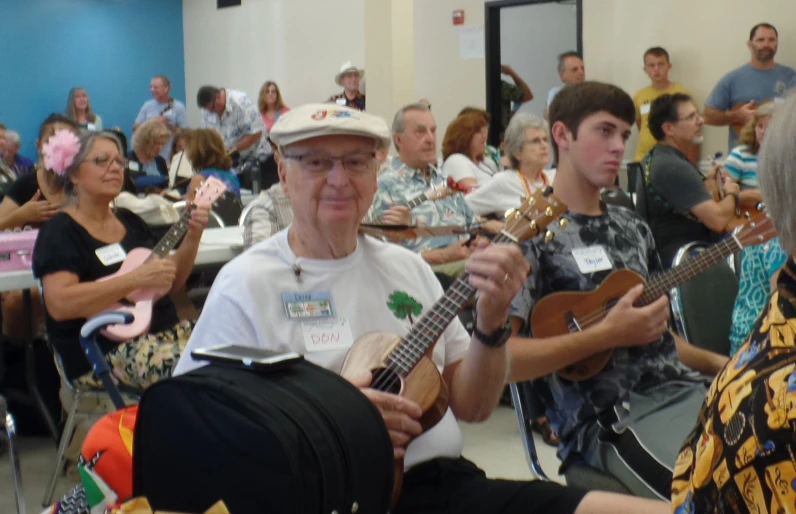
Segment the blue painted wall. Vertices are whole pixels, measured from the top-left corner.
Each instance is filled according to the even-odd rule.
[[[21,134],[23,147],[21,153],[35,159],[35,140],[40,122],[50,113],[65,111],[69,89],[75,85],[87,88],[92,107],[102,118],[104,127],[120,126],[129,137],[134,119],[143,102],[151,98],[148,86],[153,75],[165,73],[171,80],[173,97],[185,101],[185,87],[182,0],[0,0],[0,70],[0,121]]]

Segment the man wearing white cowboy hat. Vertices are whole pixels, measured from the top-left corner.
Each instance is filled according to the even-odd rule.
[[[341,94],[332,96],[328,101],[339,105],[363,111],[365,110],[365,96],[359,90],[361,80],[365,73],[365,69],[360,69],[349,61],[346,61],[341,67],[339,72],[335,77],[335,82],[338,86],[342,86],[344,90]]]

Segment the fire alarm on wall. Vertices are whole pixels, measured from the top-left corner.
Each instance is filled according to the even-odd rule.
[[[464,10],[459,9],[461,10],[454,10],[453,13],[453,25],[463,25],[465,20],[465,14]]]

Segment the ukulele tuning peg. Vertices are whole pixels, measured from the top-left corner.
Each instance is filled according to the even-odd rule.
[[[530,222],[530,228],[535,234],[538,230],[538,226],[535,220]]]
[[[509,219],[515,215],[517,211],[514,209],[507,209],[509,210],[505,211],[504,217],[507,219]]]
[[[559,222],[559,226],[562,228],[566,228],[568,225],[568,220],[564,218],[562,218]]]
[[[549,217],[552,217],[554,214],[552,207],[547,207],[545,211],[545,215]]]
[[[551,231],[546,231],[544,239],[545,243],[550,243],[554,238],[554,233]]]
[[[535,207],[536,203],[536,200],[533,198],[531,198],[529,202],[529,204],[531,207]]]

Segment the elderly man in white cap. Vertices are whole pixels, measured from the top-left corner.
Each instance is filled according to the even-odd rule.
[[[444,294],[428,264],[412,251],[358,233],[359,224],[371,204],[377,188],[376,150],[391,138],[384,120],[349,108],[326,104],[300,106],[279,118],[269,135],[280,151],[279,178],[295,212],[291,226],[250,248],[224,267],[216,279],[199,320],[174,374],[182,374],[203,364],[192,359],[192,350],[224,343],[303,353],[306,359],[339,373],[350,345],[365,334],[376,331],[406,335],[413,322],[389,307],[389,298],[400,291],[422,309],[416,320]],[[381,411],[392,440],[396,457],[404,457],[406,471],[401,496],[392,512],[476,512],[480,514],[547,513],[666,513],[666,504],[598,492],[588,493],[549,482],[490,480],[475,465],[461,457],[463,442],[457,420],[484,421],[496,406],[507,374],[508,308],[530,269],[517,246],[504,244],[478,248],[467,265],[470,283],[478,292],[478,324],[472,339],[457,318],[446,328],[433,349],[432,358],[448,387],[450,408],[439,423],[421,435],[421,408],[411,400],[370,388],[371,376],[349,377]],[[295,302],[309,304],[325,300],[333,305],[325,321],[341,336],[334,345],[320,343],[304,334],[308,323],[293,314]]]
[[[330,97],[328,101],[334,103],[339,106],[344,106],[362,111],[365,111],[366,96],[359,91],[361,79],[364,77],[365,69],[360,69],[349,61],[342,64],[339,72],[335,77],[335,83],[345,89],[341,94]]]

